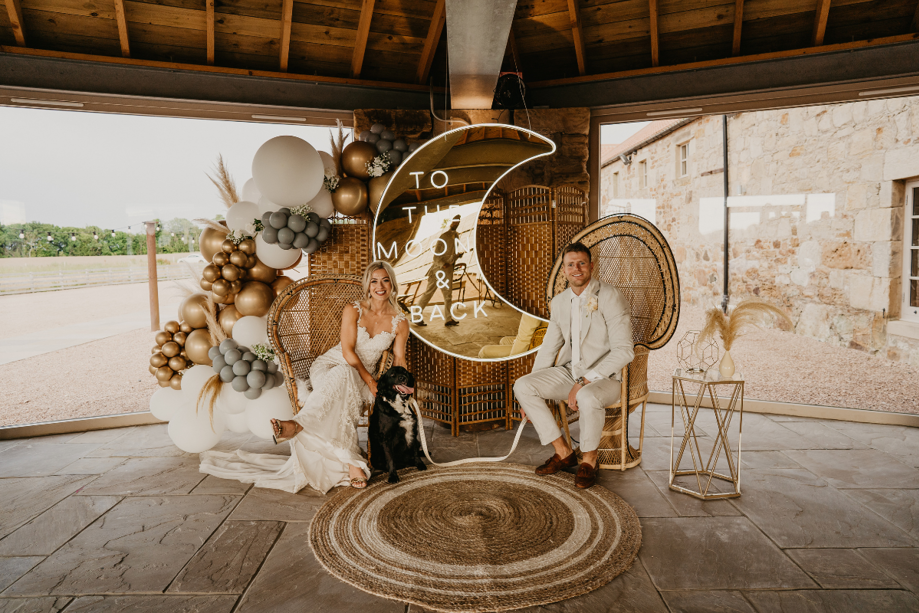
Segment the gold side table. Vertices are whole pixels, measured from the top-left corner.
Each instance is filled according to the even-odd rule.
[[[737,497],[741,495],[739,467],[740,461],[744,388],[743,374],[735,373],[731,378],[723,378],[716,366],[703,373],[691,373],[678,368],[673,375],[671,450],[669,485],[670,489],[690,495],[703,500],[711,500]],[[695,429],[695,424],[702,403],[706,396],[710,399],[718,430],[707,460],[703,465],[703,455]],[[674,459],[674,427],[677,406],[679,408],[685,431],[678,451]],[[736,461],[731,449],[728,435],[730,426],[736,413],[738,424],[737,455]],[[695,476],[698,489],[694,490],[674,483],[675,477]],[[714,478],[733,484],[733,492],[710,491]],[[719,474],[715,469],[723,451],[725,455],[730,475]],[[679,469],[687,448],[692,462],[692,469]],[[729,393],[719,398],[718,388],[725,389]]]

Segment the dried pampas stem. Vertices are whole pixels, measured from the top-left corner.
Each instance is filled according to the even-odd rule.
[[[217,320],[217,312],[216,305],[211,294],[207,292],[206,297],[206,305],[205,314],[206,322],[212,345],[216,346],[223,341],[227,339],[227,334]]]
[[[346,136],[344,132],[344,127],[340,119],[336,119],[336,122],[338,131],[337,136],[330,130],[331,155],[335,162],[336,167],[335,170],[336,175],[342,176],[342,173],[340,163],[341,157],[345,144]]]
[[[224,384],[219,375],[215,374],[209,379],[202,388],[198,396],[196,403],[196,414],[202,403],[206,402],[207,404],[212,431],[214,431],[213,418],[215,404]]]
[[[202,218],[192,220],[198,223],[204,225],[214,230],[225,234],[229,233],[229,229],[218,222],[213,220]]]
[[[221,154],[219,155],[217,163],[215,167],[216,178],[207,173],[209,179],[217,188],[221,198],[227,208],[239,201],[235,183],[230,175]]]
[[[716,332],[720,335],[725,351],[730,351],[736,339],[743,335],[751,327],[759,328],[773,319],[786,323],[789,328],[793,327],[792,321],[783,310],[765,301],[754,299],[747,299],[738,304],[727,316],[718,308],[712,308],[706,312],[706,324],[699,335],[697,343],[713,337]]]

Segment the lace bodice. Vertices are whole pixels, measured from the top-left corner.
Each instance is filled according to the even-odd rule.
[[[357,337],[355,351],[363,364],[370,372],[374,368],[384,352],[391,346],[395,338],[399,324],[406,318],[400,310],[391,320],[391,330],[381,332],[371,337],[367,329],[361,323],[363,313],[360,302],[356,301],[354,305],[358,312]]]

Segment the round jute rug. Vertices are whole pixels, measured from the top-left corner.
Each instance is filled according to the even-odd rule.
[[[332,575],[364,591],[390,599],[413,603],[438,611],[504,611],[556,602],[584,594],[604,585],[629,568],[641,544],[641,528],[634,510],[615,494],[599,485],[584,491],[574,488],[572,474],[562,473],[547,477],[536,476],[532,466],[500,463],[475,463],[457,467],[402,471],[400,484],[388,485],[385,474],[373,479],[366,490],[342,488],[316,513],[310,528],[310,544],[317,558]]]

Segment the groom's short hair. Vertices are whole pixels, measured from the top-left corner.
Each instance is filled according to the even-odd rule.
[[[562,258],[569,253],[582,253],[586,254],[589,262],[593,260],[589,248],[580,242],[574,242],[565,247],[562,253]]]

